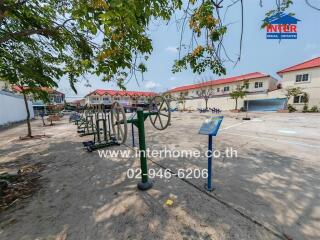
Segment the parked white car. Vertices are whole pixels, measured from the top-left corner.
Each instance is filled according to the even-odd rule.
[[[62,110],[60,113],[61,116],[67,115],[71,115],[74,111],[70,110]]]

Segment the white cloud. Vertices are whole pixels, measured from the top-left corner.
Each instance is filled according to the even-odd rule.
[[[146,81],[145,88],[148,89],[152,89],[162,86],[160,84],[153,81],[148,81],[147,83]]]
[[[169,46],[166,48],[166,52],[167,51],[171,53],[177,53],[178,51],[177,47]]]
[[[176,81],[177,80],[176,77],[173,76],[168,80],[172,81]]]

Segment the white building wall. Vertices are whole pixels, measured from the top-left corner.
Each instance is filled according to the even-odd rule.
[[[282,89],[263,93],[249,94],[242,99],[238,99],[238,109],[245,106],[244,105],[244,101],[247,100],[269,99],[281,98],[285,98],[285,91]],[[214,97],[209,99],[208,102],[208,108],[218,108],[223,111],[236,109],[235,108],[235,100],[231,98],[228,96],[224,96],[220,97]],[[183,107],[186,109],[191,109],[195,110],[198,108],[205,108],[205,100],[203,99],[187,99],[189,100],[185,100],[185,106],[177,101],[171,101],[170,106],[173,108],[178,107],[178,109],[183,109]]]
[[[283,73],[283,82],[282,84],[284,89],[288,88],[289,87],[300,87],[303,91],[308,93],[309,95],[309,104],[308,102],[309,107],[316,106],[320,107],[320,69],[319,67],[317,68],[312,68],[296,71],[285,73]],[[300,82],[298,83],[295,81],[298,74],[309,74],[310,81],[306,82]],[[300,110],[302,109],[304,104],[302,103],[293,103],[293,97],[291,97],[289,101],[289,104],[293,104],[296,108]]]
[[[0,125],[3,125],[20,121],[26,120],[27,114],[23,97],[11,93],[3,92],[5,91],[0,91]],[[31,101],[28,101],[28,104],[31,118],[34,118],[34,113]]]
[[[278,81],[275,79],[271,77],[265,77],[261,78],[258,78],[252,79],[235,82],[230,83],[220,84],[194,89],[169,93],[170,94],[172,98],[177,99],[183,94],[186,98],[198,97],[197,91],[200,91],[204,89],[213,89],[213,92],[215,96],[220,96],[228,94],[235,90],[243,85],[245,81],[248,81],[249,85],[249,88],[245,90],[252,93],[257,92],[265,92],[269,90],[273,90],[276,89]],[[256,88],[255,85],[256,82],[262,82],[264,86]],[[225,92],[223,87],[229,87],[229,91]],[[217,90],[219,87],[219,93]]]

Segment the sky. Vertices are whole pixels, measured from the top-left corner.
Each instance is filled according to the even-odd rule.
[[[211,80],[244,74],[257,71],[269,74],[278,79],[280,79],[276,72],[289,66],[297,64],[315,57],[320,56],[320,12],[309,7],[304,0],[293,0],[294,4],[289,8],[288,12],[295,12],[295,17],[301,20],[297,25],[298,33],[298,39],[294,40],[282,40],[282,41],[266,39],[266,31],[260,28],[266,12],[271,9],[275,9],[275,1],[264,0],[262,8],[259,4],[260,0],[244,0],[244,28],[242,52],[240,62],[235,65],[231,62],[226,62],[225,64],[227,75],[219,77],[208,71],[200,75],[193,74],[191,70],[187,70],[180,73],[173,74],[171,70],[174,60],[178,58],[178,53],[177,48],[179,43],[180,35],[177,24],[173,21],[166,23],[160,22],[151,24],[149,31],[150,36],[152,40],[154,49],[149,59],[146,64],[148,72],[144,74],[144,79],[132,79],[126,86],[128,90],[163,92],[175,87],[195,83],[202,79]],[[228,25],[228,31],[224,39],[224,45],[230,57],[235,60],[239,53],[239,43],[241,23],[241,18],[240,5],[238,4],[228,10],[224,23]],[[59,90],[66,94],[66,100],[70,101],[81,98],[90,92],[96,89],[118,89],[115,83],[111,83],[102,82],[100,77],[90,75],[89,80],[91,87],[86,86],[85,81],[77,83],[78,95],[73,93],[66,79],[61,79],[59,83]],[[313,3],[320,8],[320,0],[309,0]],[[188,35],[185,40],[189,40]]]

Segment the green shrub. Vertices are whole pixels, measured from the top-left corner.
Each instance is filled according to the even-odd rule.
[[[287,107],[290,113],[293,112],[297,111],[296,108],[295,108],[290,104],[289,103]]]
[[[308,105],[304,105],[303,110],[303,112],[308,112]]]
[[[314,106],[308,111],[311,112],[319,112],[319,110],[318,106]]]

